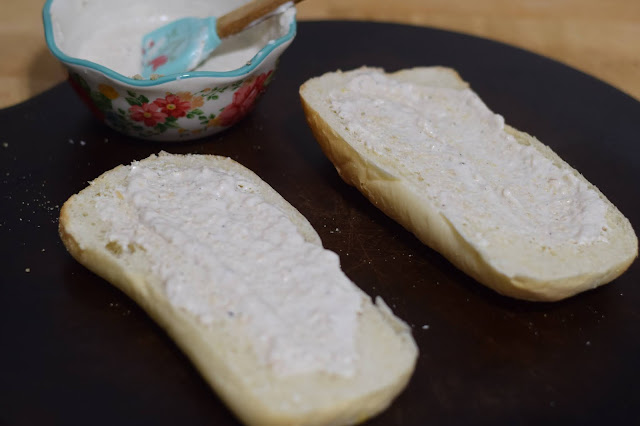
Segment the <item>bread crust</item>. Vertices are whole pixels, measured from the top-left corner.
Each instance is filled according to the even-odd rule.
[[[458,268],[481,283],[506,296],[533,301],[557,301],[609,282],[619,276],[633,263],[638,253],[638,240],[629,222],[593,185],[589,184],[608,205],[607,217],[612,243],[578,249],[571,247],[560,253],[540,254],[531,248],[525,247],[541,259],[541,267],[559,268],[562,261],[579,262],[582,268],[578,273],[559,274],[553,279],[522,275],[509,276],[497,269],[492,248],[477,248],[460,234],[444,214],[431,202],[420,195],[417,186],[405,177],[401,168],[379,155],[373,155],[356,146],[345,131],[338,125],[339,121],[324,103],[323,92],[332,87],[339,88],[342,81],[348,73],[371,69],[365,67],[358,70],[330,73],[311,79],[300,87],[301,103],[308,123],[316,140],[343,180],[356,188],[377,207],[412,233],[424,243],[440,253]],[[429,67],[404,70],[387,75],[398,80],[422,84],[456,88],[468,87],[455,70],[441,67]],[[556,155],[552,150],[530,135],[506,125],[506,131],[511,134],[521,143],[532,145],[542,155],[570,170],[582,180],[587,181]]]
[[[219,396],[243,423],[250,425],[337,425],[358,423],[377,414],[386,408],[407,384],[415,367],[417,348],[408,327],[401,321],[389,314],[379,302],[376,306],[363,292],[363,311],[359,317],[356,342],[360,358],[355,377],[350,378],[320,373],[312,373],[283,377],[278,376],[267,366],[261,364],[251,349],[251,341],[231,326],[223,324],[212,327],[205,326],[192,314],[171,304],[163,290],[163,285],[151,271],[151,262],[144,249],[126,248],[120,251],[107,249],[106,230],[96,211],[95,198],[113,189],[127,172],[127,166],[119,166],[94,180],[87,188],[70,198],[61,209],[59,227],[60,236],[69,253],[79,262],[120,289],[142,307],[167,333],[185,353]],[[141,162],[171,161],[177,164],[187,164],[194,161],[216,167],[223,167],[240,172],[260,189],[260,193],[286,212],[308,241],[321,245],[319,237],[305,218],[256,175],[229,159],[212,156],[177,156],[163,154],[149,157]]]

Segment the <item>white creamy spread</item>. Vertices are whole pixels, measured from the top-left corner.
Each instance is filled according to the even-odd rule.
[[[142,69],[142,58],[141,45],[143,36],[159,27],[179,18],[171,16],[163,16],[161,20],[151,18],[145,19],[133,19],[129,17],[109,20],[105,25],[95,25],[81,37],[75,37],[68,41],[61,32],[56,32],[56,40],[64,52],[68,55],[97,63],[126,76],[138,75]],[[272,41],[285,35],[289,30],[290,25],[295,17],[295,9],[290,7],[277,15],[272,16],[254,26],[223,40],[210,57],[197,67],[194,71],[230,71],[242,67],[255,56],[258,52]]]
[[[481,246],[525,238],[541,246],[552,247],[565,243],[585,244],[606,240],[606,205],[595,191],[569,171],[561,169],[531,146],[518,143],[513,136],[505,132],[503,117],[492,112],[471,89],[428,87],[394,80],[379,72],[363,70],[352,78],[345,87],[330,94],[330,106],[362,148],[385,156],[402,165],[420,190],[430,198],[463,236]]]
[[[258,358],[281,376],[318,371],[345,376],[354,374],[356,360],[355,337],[362,296],[340,269],[338,255],[315,244],[306,242],[295,226],[282,211],[255,193],[251,185],[242,176],[209,168],[159,169],[134,163],[124,185],[118,189],[124,198],[120,205],[107,201],[99,202],[98,208],[103,219],[111,224],[110,241],[116,241],[125,248],[132,242],[142,247],[154,261],[154,271],[164,282],[167,297],[172,304],[193,314],[205,325],[214,327],[222,321],[232,322],[246,330]]]

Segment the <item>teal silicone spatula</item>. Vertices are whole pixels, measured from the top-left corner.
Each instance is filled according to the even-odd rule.
[[[224,38],[240,32],[252,24],[267,16],[279,7],[286,3],[297,3],[303,0],[252,0],[244,5],[220,17],[197,18],[191,17],[180,19],[158,28],[144,36],[142,42],[142,78],[148,78],[153,74],[165,75],[190,71],[195,68],[212,54]]]

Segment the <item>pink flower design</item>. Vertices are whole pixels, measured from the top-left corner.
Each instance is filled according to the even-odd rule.
[[[161,66],[167,63],[169,58],[165,55],[161,55],[149,61],[149,65],[153,66],[152,67],[152,70],[155,71]]]
[[[163,113],[167,115],[172,117],[179,118],[185,116],[188,111],[191,107],[190,102],[182,100],[178,95],[169,94],[164,98],[157,98],[153,103],[159,107]]]
[[[159,123],[164,122],[167,117],[167,114],[159,110],[161,108],[154,103],[145,103],[141,105],[132,105],[129,109],[130,115],[133,120],[138,121],[142,121],[147,126],[152,127]]]
[[[229,126],[235,123],[245,116],[253,107],[259,95],[263,93],[265,89],[265,83],[268,77],[272,74],[272,70],[267,73],[261,74],[254,79],[248,80],[234,93],[231,104],[224,108],[214,121],[216,125],[225,126]]]

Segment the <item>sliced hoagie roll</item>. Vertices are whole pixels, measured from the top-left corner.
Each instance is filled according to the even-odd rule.
[[[357,423],[384,410],[407,384],[415,365],[418,351],[407,324],[395,317],[380,298],[374,303],[342,273],[336,253],[323,249],[319,236],[303,216],[255,174],[229,158],[201,155],[160,155],[109,170],[64,204],[60,218],[60,234],[67,249],[78,261],[125,292],[168,332],[230,409],[246,424],[275,425],[335,425]]]
[[[442,67],[415,68],[392,73],[366,67],[346,72],[333,72],[309,80],[300,87],[300,94],[306,117],[316,139],[343,179],[360,190],[372,203],[473,278],[502,294],[528,300],[555,301],[612,281],[626,270],[638,255],[638,241],[630,223],[600,191],[536,138],[506,125],[502,117],[491,112],[454,70]]]

